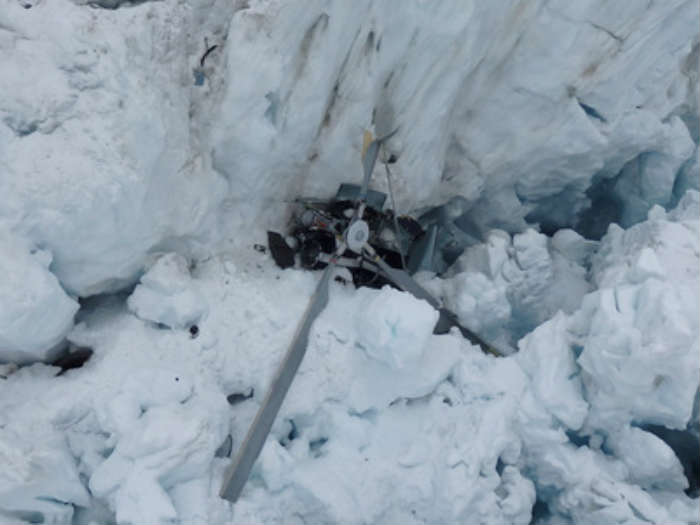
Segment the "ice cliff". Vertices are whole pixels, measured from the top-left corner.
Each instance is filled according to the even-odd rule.
[[[219,0],[128,3],[117,0],[0,0],[0,521],[43,522],[338,522],[697,523],[698,368],[699,206],[698,153],[698,5],[691,0],[442,2]],[[340,182],[359,180],[363,130],[380,135],[399,128],[388,144],[397,209],[405,214],[461,195],[468,206],[460,220],[476,239],[445,275],[418,277],[471,327],[520,351],[507,358],[486,357],[456,334],[431,335],[434,311],[402,292],[333,285],[331,304],[315,325],[309,351],[243,497],[234,507],[216,497],[228,454],[238,446],[319,276],[296,270],[278,271],[267,255],[252,250],[267,228],[282,229],[295,195],[330,197]],[[47,364],[66,344],[95,350],[85,367],[63,373]],[[387,190],[383,170],[377,170],[372,187]]]

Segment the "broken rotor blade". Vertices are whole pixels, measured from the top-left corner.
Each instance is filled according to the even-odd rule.
[[[498,357],[506,355],[500,350],[488,343],[475,333],[465,327],[460,323],[456,314],[450,310],[444,307],[439,309],[440,317],[436,326],[434,333],[438,334],[447,333],[452,326],[457,327],[463,337],[470,341],[474,345],[479,346],[484,352],[493,354]]]
[[[365,250],[369,255],[368,259],[379,267],[384,275],[388,278],[402,290],[410,293],[419,299],[425,300],[441,314],[437,326],[442,329],[442,334],[452,326],[456,326],[460,331],[464,337],[468,339],[471,343],[480,346],[483,351],[499,356],[504,354],[473,332],[459,323],[457,315],[448,309],[442,306],[438,300],[424,288],[413,279],[410,274],[403,270],[393,268],[386,263],[374,250],[371,246],[365,244]]]
[[[369,185],[369,181],[378,157],[379,149],[382,143],[387,140],[397,132],[399,128],[397,128],[390,133],[382,137],[373,140],[367,148],[362,159],[364,176],[358,201],[363,202],[366,200]]]
[[[244,440],[234,460],[225,473],[220,496],[232,502],[236,502],[264,445],[272,426],[306,351],[311,326],[315,320],[328,303],[329,281],[335,266],[335,262],[330,262],[324,272],[289,348],[277,370],[268,391]]]
[[[364,176],[358,200],[363,201],[366,199],[370,178],[377,158],[380,144],[378,138],[370,143],[363,159],[363,168]]]
[[[371,246],[365,244],[365,249],[369,255],[370,261],[378,266],[385,275],[401,289],[410,293],[416,297],[425,300],[438,311],[441,307],[440,302],[421,286],[405,271],[393,268],[386,263],[374,250]]]

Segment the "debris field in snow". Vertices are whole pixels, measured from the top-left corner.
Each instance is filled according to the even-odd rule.
[[[0,0],[0,256],[0,523],[283,522],[698,523],[700,209],[697,106],[698,6],[692,1],[606,3],[599,0],[506,2],[378,2],[223,0],[126,3],[119,0]],[[268,229],[283,230],[290,200],[299,195],[330,197],[340,182],[358,182],[363,130],[380,135],[399,127],[387,144],[398,211],[407,214],[461,195],[468,209],[460,219],[476,240],[443,276],[421,273],[416,277],[470,328],[516,353],[502,358],[484,355],[456,332],[432,335],[437,313],[425,303],[392,288],[368,289],[332,281],[329,305],[314,325],[305,358],[240,500],[234,506],[218,497],[224,469],[235,454],[321,275],[276,267],[268,254],[252,250]],[[50,364],[57,355],[83,348],[94,350],[82,368],[63,370]],[[386,180],[379,164],[371,186],[386,191]]]

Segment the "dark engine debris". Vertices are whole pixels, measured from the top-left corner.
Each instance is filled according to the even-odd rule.
[[[467,246],[477,241],[460,227],[458,220],[467,211],[466,200],[457,198],[442,206],[427,210],[415,219],[407,215],[395,217],[392,209],[383,210],[387,194],[368,189],[364,217],[369,229],[368,243],[387,264],[393,268],[406,270],[411,274],[421,270],[443,273]],[[268,246],[277,265],[282,268],[294,267],[298,258],[300,267],[314,270],[324,268],[337,248],[338,242],[353,220],[357,198],[360,192],[360,185],[342,184],[334,198],[328,200],[300,198],[295,201],[297,208],[293,215],[287,236],[277,232],[268,231]],[[348,249],[338,263],[351,271],[355,286],[381,287],[392,282],[383,277],[372,264],[362,260],[359,254]]]

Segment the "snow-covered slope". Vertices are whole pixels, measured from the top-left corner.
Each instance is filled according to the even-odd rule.
[[[594,287],[568,315],[560,311],[520,341],[518,354],[505,358],[487,357],[457,334],[430,335],[436,313],[424,303],[394,289],[370,290],[333,282],[330,305],[315,324],[308,352],[243,496],[233,507],[217,497],[227,458],[226,436],[230,433],[234,450],[240,444],[319,274],[275,268],[268,254],[226,255],[201,263],[186,280],[190,295],[182,296],[183,279],[173,279],[171,288],[157,288],[168,308],[144,321],[132,314],[121,296],[90,300],[70,337],[75,345],[92,347],[96,353],[82,368],[54,377],[58,369],[39,364],[19,369],[0,382],[0,452],[5,466],[0,479],[0,507],[10,521],[42,514],[46,521],[67,522],[75,504],[77,521],[160,522],[173,519],[184,522],[462,522],[467,521],[529,523],[536,498],[539,517],[552,522],[599,523],[690,523],[697,517],[698,501],[682,493],[689,486],[679,459],[665,442],[643,428],[648,423],[683,429],[689,424],[698,382],[698,192],[691,192],[670,215],[656,208],[648,220],[626,231],[613,227],[603,239],[592,267]],[[187,311],[194,295],[209,313],[200,320],[196,338],[185,328],[166,328],[173,311]],[[147,274],[142,283],[153,283],[177,258],[168,255]],[[154,300],[135,289],[127,304],[135,311]]]
[[[442,2],[219,0],[127,3],[119,0],[0,0],[0,465],[0,521],[237,522],[595,522],[693,522],[699,502],[683,493],[698,453],[681,453],[664,431],[698,442],[698,219],[698,5],[691,0]],[[267,228],[282,229],[295,195],[332,196],[340,182],[359,180],[363,131],[384,135],[398,127],[387,146],[398,210],[404,214],[461,195],[467,207],[460,221],[478,239],[444,276],[417,276],[473,329],[520,352],[503,360],[485,356],[456,334],[432,335],[433,310],[396,290],[358,290],[333,282],[331,303],[314,327],[308,354],[242,498],[234,507],[217,497],[228,450],[237,449],[319,276],[275,267],[268,256],[252,250]],[[59,369],[40,363],[20,368],[4,364],[49,360],[66,345],[95,350],[85,367],[54,377]],[[384,169],[377,169],[372,186],[385,191]]]
[[[474,205],[469,217],[480,230],[493,226],[521,231],[526,214],[550,227],[575,225],[588,202],[583,192],[613,176],[623,205],[623,226],[644,218],[649,205],[670,203],[676,171],[697,151],[696,72],[691,48],[697,44],[697,6],[691,1],[602,5],[598,2],[441,2],[438,7],[428,3],[346,2],[147,2],[110,11],[64,0],[19,2],[3,0],[0,48],[6,58],[0,89],[2,192],[5,197],[0,218],[14,233],[53,253],[52,269],[68,292],[84,296],[115,289],[137,278],[148,251],[174,247],[185,250],[220,234],[248,240],[279,220],[283,201],[299,194],[330,195],[341,181],[358,179],[362,131],[400,129],[388,148],[398,157],[393,169],[399,210],[404,211],[460,193]],[[218,230],[212,218],[224,196],[225,219]],[[200,67],[206,41],[213,49]],[[195,72],[202,75],[203,85],[195,85]]]

